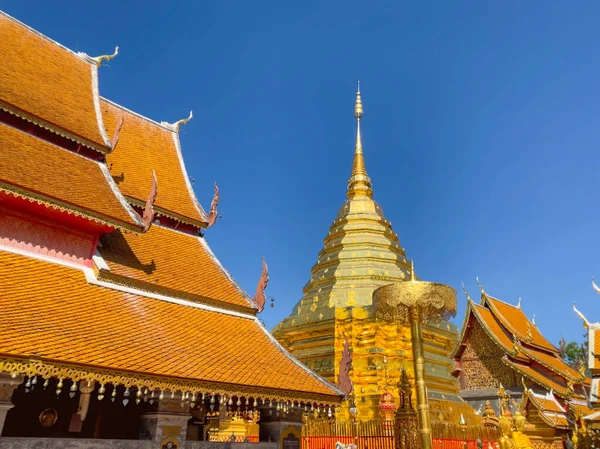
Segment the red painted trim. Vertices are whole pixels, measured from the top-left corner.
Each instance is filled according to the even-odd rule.
[[[12,114],[4,110],[0,109],[0,122],[34,136],[47,142],[68,150],[85,156],[91,159],[99,161],[105,161],[105,156],[97,151],[87,147],[79,143],[45,129],[18,116]]]

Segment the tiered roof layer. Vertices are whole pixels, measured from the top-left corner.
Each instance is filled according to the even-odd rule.
[[[108,165],[123,194],[138,205],[143,205],[151,189],[154,171],[157,179],[158,191],[155,203],[155,210],[159,213],[196,226],[205,226],[206,214],[196,198],[186,172],[181,152],[178,133],[166,127],[125,109],[106,100],[102,99],[101,107],[105,124],[110,135],[114,133],[119,123],[123,120],[118,140],[114,150],[107,158]]]
[[[59,134],[81,142],[99,151],[109,151],[109,142],[103,127],[99,107],[97,75],[97,65],[71,51],[6,15],[0,11],[0,101],[1,108]]]
[[[469,300],[460,342],[453,354],[454,358],[459,359],[468,339],[469,328],[467,324],[471,320],[476,319],[491,339],[499,345],[505,354],[503,361],[531,382],[547,390],[552,390],[562,398],[584,397],[583,385],[589,385],[589,379],[565,363],[560,356],[558,349],[547,341],[536,326],[529,320],[520,307],[513,306],[490,296],[483,292],[480,306]]]
[[[255,309],[248,296],[234,281],[211,252],[205,239],[155,225],[146,233],[137,235],[120,232],[114,232],[102,237],[99,250],[108,267],[100,269],[100,278],[127,285],[134,285],[139,288],[156,292],[160,289],[165,293],[222,307],[231,308],[253,314]]]
[[[39,202],[49,207],[58,208],[93,220],[128,229],[137,230],[141,229],[141,223],[137,215],[128,205],[116,187],[104,164],[79,155],[42,140],[4,124],[0,123],[0,150],[2,154],[0,161],[0,190],[26,199],[32,202]]]
[[[329,384],[310,372],[284,352],[252,315],[235,313],[189,303],[184,305],[118,290],[109,285],[95,285],[86,280],[85,270],[58,265],[8,252],[0,251],[0,309],[4,312],[0,324],[0,354],[5,357],[24,357],[92,367],[200,382],[215,390],[234,385],[253,387],[267,395],[275,390],[316,395],[335,401],[336,393]]]

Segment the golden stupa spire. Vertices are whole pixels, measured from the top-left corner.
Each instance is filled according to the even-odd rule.
[[[355,149],[352,172],[348,185],[347,196],[350,198],[362,194],[370,197],[372,194],[371,182],[366,171],[362,147],[360,128],[360,121],[363,116],[363,110],[360,89],[360,82],[358,82],[358,89],[356,95],[356,101],[354,111],[354,115],[357,121],[357,131]]]

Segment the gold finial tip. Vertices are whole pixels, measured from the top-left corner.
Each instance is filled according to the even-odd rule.
[[[414,266],[414,260],[411,260],[410,267],[411,271],[410,272],[410,279],[411,281],[415,281],[416,280],[416,276]]]
[[[356,100],[354,112],[354,115],[357,120],[361,119],[363,115],[363,110],[361,98],[360,87],[360,81],[358,85],[358,90],[356,94]]]

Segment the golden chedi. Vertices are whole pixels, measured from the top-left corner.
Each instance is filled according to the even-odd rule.
[[[379,406],[381,394],[387,391],[394,393],[386,384],[397,385],[402,367],[407,368],[409,377],[413,378],[410,333],[409,328],[375,319],[372,304],[372,294],[378,287],[407,280],[410,274],[410,264],[391,224],[385,217],[381,206],[374,200],[371,180],[367,173],[362,145],[361,124],[364,115],[360,90],[356,96],[354,115],[357,122],[356,140],[351,174],[347,187],[346,198],[330,228],[316,262],[311,271],[311,278],[303,290],[303,296],[289,315],[273,329],[273,334],[295,357],[329,381],[338,382],[339,366],[346,336],[350,342],[353,369],[350,374],[353,381],[359,420],[377,419],[380,413]],[[473,416],[474,412],[459,396],[458,382],[449,374],[453,369],[452,361],[447,357],[457,340],[457,327],[443,320],[440,324],[423,326],[426,377],[431,407],[450,422],[457,420],[456,413]],[[385,380],[378,375],[386,357],[389,379]],[[351,418],[344,408],[342,415],[347,419]]]

